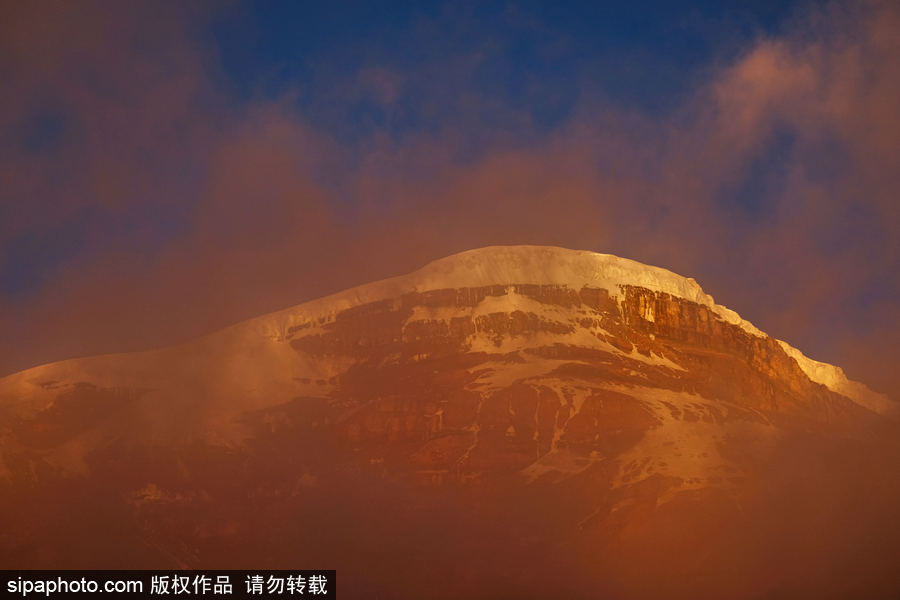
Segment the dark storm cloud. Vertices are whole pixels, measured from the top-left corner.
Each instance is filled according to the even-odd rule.
[[[808,9],[777,35],[760,35],[726,60],[713,61],[664,112],[621,102],[590,69],[553,68],[574,42],[527,15],[506,14],[506,22],[541,35],[535,56],[506,42],[465,41],[467,15],[452,14],[453,36],[440,35],[446,14],[417,19],[409,25],[423,58],[416,62],[371,58],[331,71],[326,59],[315,65],[317,87],[288,80],[276,94],[253,93],[245,99],[230,88],[220,52],[198,15],[166,6],[39,4],[8,6],[0,34],[0,72],[7,83],[0,107],[0,339],[0,373],[66,357],[163,345],[195,336],[232,322],[377,278],[403,273],[445,254],[490,244],[538,243],[611,252],[694,276],[709,292],[763,329],[895,395],[900,388],[891,354],[898,344],[898,145],[900,124],[893,104],[900,94],[898,11],[888,3]],[[459,47],[428,48],[431,40],[459,39]],[[541,68],[503,70],[520,60]]]

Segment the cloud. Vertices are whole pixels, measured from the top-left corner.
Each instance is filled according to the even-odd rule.
[[[732,61],[718,66],[673,110],[651,115],[584,92],[567,119],[543,131],[528,112],[474,86],[493,49],[481,46],[453,57],[431,56],[425,67],[370,63],[344,83],[347,98],[326,94],[328,102],[354,102],[362,96],[386,108],[404,128],[369,123],[366,136],[348,141],[303,114],[296,97],[236,99],[227,93],[215,48],[198,32],[198,16],[157,5],[120,7],[59,4],[11,6],[1,36],[0,68],[11,84],[0,109],[0,163],[5,187],[0,204],[0,338],[15,341],[0,349],[0,373],[70,356],[163,345],[369,280],[406,272],[436,257],[487,244],[540,243],[611,252],[692,275],[720,300],[771,333],[896,395],[900,387],[891,356],[900,339],[896,301],[900,227],[897,198],[900,122],[891,101],[899,96],[897,9],[885,2],[811,9],[778,37],[759,38]],[[419,101],[432,126],[414,128],[409,106]],[[591,90],[590,72],[584,72],[579,89]],[[434,24],[418,23],[416,31],[433,31]]]
[[[361,97],[369,98],[383,105],[390,105],[396,102],[400,94],[403,83],[402,75],[394,71],[380,67],[368,67],[359,71],[357,75],[357,82]]]

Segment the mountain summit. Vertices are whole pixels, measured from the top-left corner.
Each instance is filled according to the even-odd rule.
[[[567,594],[591,596],[600,588],[625,596],[704,588],[739,598],[741,588],[757,593],[820,588],[808,572],[799,580],[770,561],[767,550],[789,539],[806,553],[797,566],[843,556],[839,548],[815,552],[789,522],[792,505],[828,494],[839,499],[862,475],[896,470],[897,403],[762,332],[713,300],[693,279],[616,256],[551,247],[484,247],[438,260],[411,274],[379,281],[235,325],[189,343],[160,350],[68,360],[23,371],[0,380],[0,483],[4,564],[19,567],[225,567],[253,557],[257,564],[297,569],[309,564],[336,566],[348,589],[381,589],[386,597],[453,596],[477,581],[486,593],[538,594],[554,585],[537,564],[565,573]],[[484,579],[488,564],[492,571],[524,568],[535,574],[508,587]],[[414,566],[406,591],[383,587],[397,565]],[[815,528],[848,508],[835,500],[829,510],[801,526]],[[72,511],[48,510],[48,497],[71,498]],[[882,499],[896,491],[896,475],[883,479]]]

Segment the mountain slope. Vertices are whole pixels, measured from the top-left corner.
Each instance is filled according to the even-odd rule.
[[[351,564],[368,587],[381,582],[379,573],[335,539],[381,548],[386,569],[418,551],[449,573],[487,561],[509,566],[546,561],[569,574],[572,591],[590,596],[599,586],[639,595],[649,583],[639,574],[666,548],[654,589],[669,592],[685,584],[684,573],[731,572],[731,585],[762,567],[725,549],[771,520],[777,489],[831,493],[830,482],[852,468],[896,469],[896,403],[846,378],[839,368],[808,359],[784,342],[774,340],[707,295],[693,279],[614,256],[545,247],[487,247],[438,260],[409,275],[384,280],[232,326],[188,344],[150,352],[75,359],[37,367],[0,380],[0,475],[15,522],[5,523],[4,562],[24,566],[221,566],[245,557],[252,546],[267,563],[295,567],[300,558]],[[73,522],[46,498],[61,495],[106,508],[104,514]],[[798,488],[772,479],[775,465],[791,464],[805,456],[801,474],[826,487]],[[389,544],[375,523],[386,519],[418,545]],[[318,554],[284,533],[298,518],[317,545]],[[832,456],[833,469],[813,478],[810,467],[820,456]],[[336,510],[349,523],[320,523],[321,513]],[[74,540],[88,523],[97,532],[90,542]],[[435,596],[433,573],[418,584]],[[881,497],[890,497],[896,478],[888,477]],[[512,583],[536,590],[547,581]],[[727,585],[708,573],[703,585]],[[789,585],[784,574],[767,585]],[[469,548],[466,557],[455,556],[453,548]],[[735,561],[724,570],[719,554]],[[120,524],[111,531],[109,514]]]

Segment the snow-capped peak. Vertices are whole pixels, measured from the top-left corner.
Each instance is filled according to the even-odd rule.
[[[282,321],[305,320],[334,313],[357,305],[399,296],[405,293],[440,289],[509,284],[563,285],[575,289],[586,287],[606,289],[613,298],[622,298],[622,286],[636,286],[682,298],[708,307],[723,320],[740,327],[752,335],[765,337],[764,333],[726,307],[716,304],[712,296],[705,293],[695,280],[670,271],[613,255],[548,246],[519,245],[515,246],[492,246],[467,251],[436,260],[409,274],[367,284],[269,315],[283,326],[293,325]]]
[[[258,318],[237,326],[252,325],[267,336],[277,337],[295,325],[315,319],[332,316],[348,308],[413,292],[507,284],[561,285],[574,289],[586,287],[604,289],[614,298],[622,299],[624,286],[634,286],[668,294],[707,307],[723,321],[739,327],[751,335],[764,338],[769,336],[732,310],[719,304],[692,278],[680,275],[668,270],[613,255],[548,246],[519,245],[515,246],[492,246],[466,251],[433,261],[412,273],[367,284]],[[883,414],[896,411],[894,403],[885,396],[872,391],[863,384],[848,380],[840,368],[810,359],[785,342],[778,340],[785,352],[794,359],[810,379],[870,409]]]

